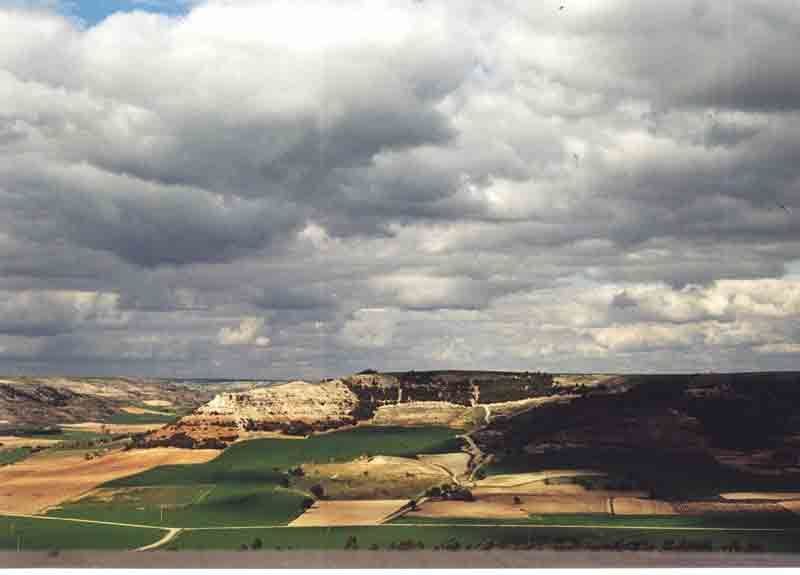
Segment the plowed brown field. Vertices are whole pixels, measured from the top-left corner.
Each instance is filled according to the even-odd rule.
[[[143,471],[161,465],[203,463],[215,458],[221,452],[214,450],[193,450],[173,448],[156,448],[140,450],[117,451],[87,461],[82,454],[70,453],[45,453],[31,457],[21,462],[0,468],[0,512],[19,513],[36,513],[76,497],[108,481]]]

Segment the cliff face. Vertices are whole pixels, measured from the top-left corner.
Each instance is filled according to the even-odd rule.
[[[294,435],[303,435],[354,424],[360,421],[371,421],[384,425],[445,425],[460,428],[470,425],[479,414],[472,413],[476,405],[494,402],[511,402],[563,392],[552,385],[552,377],[546,374],[532,373],[462,371],[413,372],[398,373],[361,373],[344,378],[316,383],[296,382],[229,393],[223,392],[188,416],[143,439],[144,445],[219,446],[256,432],[277,432]]]
[[[230,421],[247,430],[273,430],[288,422],[299,422],[319,427],[334,427],[354,423],[352,413],[358,405],[358,399],[340,379],[316,384],[297,381],[265,388],[257,388],[248,392],[218,394],[215,398],[195,411],[194,415],[198,417],[210,416]]]
[[[358,419],[370,419],[381,406],[408,403],[431,402],[445,402],[466,407],[482,404],[523,400],[533,397],[544,396],[559,392],[553,385],[553,378],[548,374],[529,372],[435,371],[412,371],[392,373],[369,373],[353,375],[342,380],[359,398]]]
[[[141,439],[142,446],[221,447],[237,439],[262,432],[277,432],[292,435],[305,435],[313,431],[323,431],[356,423],[354,414],[358,406],[358,397],[339,379],[314,384],[301,381],[216,395],[213,399],[176,423],[165,427]]]
[[[800,374],[672,375],[648,376],[556,377],[535,373],[449,371],[443,372],[365,373],[315,384],[298,382],[221,394],[174,425],[162,429],[145,440],[146,444],[219,446],[254,433],[269,431],[299,436],[367,421],[385,425],[446,425],[457,428],[478,424],[486,427],[473,436],[488,453],[536,462],[577,450],[627,459],[661,454],[700,456],[760,473],[800,468],[800,416],[794,406],[800,404]]]

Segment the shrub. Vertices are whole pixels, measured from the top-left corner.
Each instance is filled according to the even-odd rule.
[[[442,490],[438,486],[434,486],[427,490],[426,495],[430,497],[440,497],[442,494]]]
[[[346,541],[344,548],[349,550],[352,549],[358,549],[358,541],[356,536],[352,535],[351,534]]]
[[[253,540],[251,547],[253,549],[261,549],[263,546],[263,541],[259,538],[258,537]]]
[[[310,489],[311,493],[318,499],[321,499],[325,497],[325,493],[324,488],[321,484],[314,484]]]

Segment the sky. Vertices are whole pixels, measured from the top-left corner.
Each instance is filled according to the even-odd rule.
[[[561,372],[688,372],[798,369],[800,353],[800,20],[795,0],[704,1],[516,0],[226,1],[0,0],[0,373],[188,377],[319,378],[366,369],[504,369]]]

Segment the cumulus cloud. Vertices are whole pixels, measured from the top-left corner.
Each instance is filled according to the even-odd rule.
[[[412,2],[206,0],[188,3],[180,17],[158,7],[115,13],[98,22],[80,22],[63,3],[13,2],[0,7],[0,348],[0,368],[185,374],[322,376],[365,367],[484,367],[595,371],[787,368],[796,363],[800,298],[796,271],[800,257],[800,79],[794,71],[800,24],[793,2],[679,0],[645,4],[623,0],[571,3],[563,10],[543,2]]]
[[[127,326],[129,315],[118,308],[119,295],[112,293],[62,291],[23,291],[19,292],[0,292],[0,334],[17,335],[32,337],[54,335],[71,332],[87,324],[108,328],[121,328]]]
[[[260,334],[264,326],[264,322],[263,318],[248,317],[241,320],[238,326],[234,327],[224,327],[219,330],[217,339],[220,345],[227,346],[254,345],[260,347],[267,347],[270,343],[270,338]]]
[[[348,345],[358,348],[384,348],[391,344],[395,328],[396,320],[390,310],[377,308],[373,309],[359,309],[343,324],[340,335],[342,340]]]

